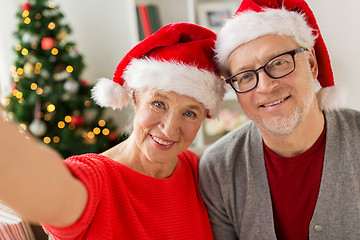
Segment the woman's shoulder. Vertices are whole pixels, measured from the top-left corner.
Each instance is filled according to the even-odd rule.
[[[185,150],[185,151],[179,154],[178,157],[179,161],[185,162],[191,166],[191,168],[196,169],[198,168],[199,162],[200,160],[198,155],[194,152],[190,150]]]
[[[115,167],[118,163],[112,160],[101,154],[89,153],[85,154],[72,156],[64,160],[64,162],[67,166],[73,173],[78,171],[85,172],[93,171],[100,172],[108,171],[110,169],[114,169]]]

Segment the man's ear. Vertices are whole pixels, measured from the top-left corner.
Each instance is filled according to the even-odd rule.
[[[309,52],[309,59],[310,69],[312,73],[313,77],[313,79],[316,79],[318,75],[318,65],[316,57],[315,49],[313,47]]]

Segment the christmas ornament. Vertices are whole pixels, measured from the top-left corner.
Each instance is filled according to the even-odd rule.
[[[50,86],[45,86],[43,90],[44,90],[44,94],[47,95],[51,93],[52,91],[52,87]]]
[[[47,9],[43,11],[43,16],[44,16],[48,18],[50,18],[57,15],[58,13],[59,12],[52,10],[54,9]]]
[[[108,136],[109,141],[112,142],[117,142],[119,138],[119,136],[115,131],[111,131]]]
[[[24,66],[24,73],[26,77],[32,77],[34,73],[34,66],[31,62],[27,62]]]
[[[28,33],[24,33],[22,37],[22,41],[25,42],[30,42],[30,37],[32,36]]]
[[[64,30],[60,30],[60,31],[56,36],[57,39],[61,41],[64,41],[67,36],[67,32]]]
[[[40,76],[45,79],[49,78],[50,76],[49,72],[45,69],[42,69],[40,73]]]
[[[36,136],[41,136],[45,134],[47,127],[46,129],[46,124],[39,119],[35,119],[29,126],[29,128],[30,132]]]
[[[67,71],[63,70],[65,71],[59,72],[54,74],[53,77],[55,81],[61,81],[67,79],[70,75]]]
[[[71,94],[67,93],[66,93],[62,95],[61,98],[63,101],[69,101],[71,98],[72,97]]]
[[[56,39],[50,37],[46,37],[41,40],[41,48],[44,50],[48,50],[54,48],[57,44],[57,43]]]
[[[73,80],[67,80],[64,84],[64,88],[68,93],[75,94],[77,93],[79,89],[79,85],[78,82],[77,82]]]
[[[98,113],[98,110],[94,109],[87,109],[85,110],[84,111],[84,115],[87,123],[90,123],[94,121]]]
[[[31,45],[32,50],[33,49],[37,49],[38,45],[38,43],[36,42],[32,42]]]
[[[40,37],[39,36],[28,33],[24,33],[22,37],[22,41],[26,43],[38,44],[36,43],[38,42]]]
[[[31,10],[32,9],[32,5],[28,3],[24,3],[24,5],[23,3],[21,7],[23,11],[27,10]]]
[[[73,124],[77,127],[81,127],[84,123],[84,118],[81,116],[72,116],[71,119],[71,124]]]
[[[14,83],[12,85],[12,91],[15,90],[17,90],[18,89],[18,85]]]
[[[80,84],[83,86],[89,86],[89,82],[87,80],[83,79],[81,81],[80,79]]]

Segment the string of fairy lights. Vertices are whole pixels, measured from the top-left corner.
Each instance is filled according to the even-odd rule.
[[[40,60],[34,63],[26,62],[23,67],[10,66],[11,76],[15,83],[19,83],[25,76],[30,74],[41,75],[43,66]],[[54,103],[46,102],[46,111],[42,111],[39,107],[35,112],[35,119],[33,123],[37,124],[38,128],[41,128],[37,135],[44,135],[47,127],[41,124],[42,119],[46,122],[51,121],[55,112],[57,107]],[[101,134],[108,136],[111,132],[107,127],[105,120],[99,120],[96,126],[90,131],[84,131],[81,136],[86,140],[94,139],[97,135]],[[79,125],[79,119],[76,119],[77,115],[75,112],[74,116],[67,115],[57,122],[57,127],[60,129],[68,128],[70,130],[75,130]],[[54,56],[58,55],[60,51],[52,41],[57,41],[53,39],[44,37],[46,47],[41,48],[49,51]],[[14,96],[19,104],[24,104],[24,94],[15,87],[12,91],[12,96]],[[59,143],[61,140],[59,136],[44,136],[42,140],[45,144],[54,143]],[[29,24],[34,20],[30,18],[30,13],[31,9],[25,9],[22,13],[22,22],[25,24]],[[31,91],[33,91],[40,96],[44,94],[44,89],[39,86],[35,81],[29,85]],[[20,44],[17,44],[14,49],[22,54],[21,55],[26,56],[30,54],[30,50]],[[65,73],[70,74],[74,71],[74,66],[68,65],[65,68]],[[55,22],[50,22],[47,26],[50,30],[54,30],[57,27]],[[38,41],[34,40],[31,44],[31,49],[38,49]],[[25,130],[28,130],[31,126],[24,123],[20,123],[20,127]],[[59,38],[62,42],[66,36],[66,32],[60,31]],[[8,106],[11,100],[10,97],[3,99],[3,105]],[[89,99],[85,99],[83,103],[85,107],[89,107],[91,103]],[[64,48],[69,54],[72,50],[72,46],[68,45]],[[35,20],[40,20],[43,16],[38,12],[35,16]],[[13,119],[14,113],[9,111],[7,115],[9,119]],[[49,8],[55,8],[55,3],[49,3]],[[80,122],[84,120],[81,118]]]

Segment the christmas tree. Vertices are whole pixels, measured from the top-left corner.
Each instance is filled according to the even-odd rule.
[[[34,135],[58,151],[63,157],[90,152],[99,153],[123,140],[126,136],[117,134],[111,120],[102,119],[103,109],[95,105],[90,96],[91,85],[80,77],[84,67],[83,59],[76,49],[73,42],[66,40],[71,31],[70,25],[61,23],[64,16],[60,11],[58,6],[46,0],[30,0],[22,5],[16,16],[19,20],[17,29],[14,33],[18,43],[14,46],[17,58],[12,68],[13,90],[11,94],[6,100],[5,105],[13,119],[19,123],[21,127],[28,130]]]

